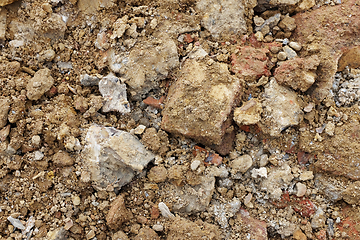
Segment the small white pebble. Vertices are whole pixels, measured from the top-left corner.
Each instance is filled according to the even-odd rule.
[[[201,162],[199,160],[195,160],[191,163],[191,167],[190,165],[192,171],[194,171],[200,166]]]
[[[158,207],[163,217],[168,218],[173,218],[176,217],[172,214],[167,206],[164,202],[160,202],[158,205]]]
[[[264,167],[262,167],[258,169],[252,169],[251,172],[251,176],[254,178],[256,178],[260,177],[267,178],[267,169]]]
[[[158,232],[162,232],[164,228],[163,226],[159,224],[155,224],[154,226],[153,224],[153,230],[154,230]]]
[[[301,197],[305,195],[306,193],[306,189],[307,191],[306,185],[299,182],[296,184],[297,191],[296,194],[297,197]]]
[[[300,51],[302,47],[299,43],[295,42],[291,42],[290,41],[289,46],[296,51]]]
[[[305,108],[304,106],[304,111],[308,113],[309,112],[311,112],[314,106],[314,103],[310,102]]]
[[[139,135],[143,133],[146,128],[146,126],[142,125],[137,126],[134,130],[134,133],[137,135]]]
[[[285,52],[281,51],[282,52],[279,52],[277,56],[278,60],[282,61],[286,60],[287,56]]]
[[[310,180],[314,178],[313,171],[304,171],[306,172],[301,173],[299,179],[302,181]]]

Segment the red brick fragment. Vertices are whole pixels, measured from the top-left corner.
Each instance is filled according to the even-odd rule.
[[[165,96],[163,96],[159,99],[156,99],[152,97],[147,97],[144,101],[143,99],[143,103],[144,103],[153,107],[160,109],[162,109],[164,105],[163,103],[165,99]]]
[[[205,166],[213,165],[217,166],[221,164],[222,162],[222,157],[218,155],[220,154],[212,153],[210,152],[205,149],[198,146],[195,146],[193,151],[193,155],[196,156],[197,156],[198,152],[202,152],[205,153],[205,157],[206,155],[204,162]]]

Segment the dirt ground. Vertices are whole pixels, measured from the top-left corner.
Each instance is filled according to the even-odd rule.
[[[100,240],[205,239],[360,239],[360,124],[360,41],[360,1],[269,0],[225,1],[207,0],[118,0],[0,0],[0,239],[96,239]]]

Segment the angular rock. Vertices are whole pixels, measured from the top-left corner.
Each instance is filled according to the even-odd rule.
[[[51,72],[49,69],[45,68],[40,70],[35,73],[34,77],[30,79],[26,87],[27,92],[26,94],[28,99],[32,100],[36,100],[40,99],[43,94],[49,90],[53,86],[54,82],[53,78],[51,76]]]
[[[261,117],[262,108],[260,103],[255,99],[251,99],[243,104],[243,106],[234,110],[234,120],[239,126],[246,125],[250,125],[258,123],[260,121]]]
[[[278,26],[286,32],[290,32],[294,30],[296,27],[295,19],[289,16],[285,16],[280,22]]]
[[[112,240],[129,240],[129,239],[126,234],[122,231],[121,230],[117,232],[112,236]]]
[[[240,200],[236,198],[233,199],[233,200],[226,203],[221,203],[217,202],[217,201],[212,204],[211,209],[214,213],[215,219],[222,228],[225,229],[228,227],[228,219],[232,217],[239,211],[241,204]]]
[[[202,26],[210,32],[214,38],[220,38],[220,37],[229,39],[230,36],[235,35],[245,34],[247,30],[245,15],[246,2],[244,1],[225,0],[221,1],[207,0],[199,0],[196,5],[197,9],[202,13],[202,20],[201,22]],[[251,7],[256,7],[256,1],[255,1],[248,2]]]
[[[316,229],[324,227],[326,222],[326,216],[324,212],[321,208],[318,208],[313,217],[311,221],[311,227],[314,229]]]
[[[297,57],[297,53],[291,48],[288,46],[284,46],[283,49],[286,54],[287,58],[290,59]]]
[[[7,14],[7,10],[4,8],[3,7],[0,11],[0,40],[5,40],[6,29],[7,25],[6,22]]]
[[[126,132],[110,127],[105,127],[94,125],[87,130],[86,141],[87,143],[83,151],[83,164],[91,174],[91,179],[95,188],[105,188],[109,185],[120,188],[131,181],[135,174],[142,171],[150,161],[154,159],[155,155],[146,149],[137,138]]]
[[[111,203],[111,207],[106,217],[106,221],[108,226],[112,229],[114,230],[118,230],[121,226],[123,223],[128,221],[133,217],[132,212],[127,209],[125,205],[124,198],[120,195]]]
[[[165,107],[162,113],[163,115],[161,126],[166,131],[176,134],[181,134],[187,137],[192,138],[206,145],[212,145],[210,144],[220,145],[227,128],[229,127],[231,120],[228,116],[231,112],[232,108],[236,103],[236,100],[240,90],[240,81],[237,77],[230,75],[226,64],[214,62],[209,66],[205,60],[198,61],[189,59],[185,63],[181,70],[179,78],[170,88]]]
[[[298,89],[304,92],[310,88],[315,81],[317,76],[315,72],[317,68],[320,63],[320,61],[317,55],[314,55],[308,58],[294,58],[290,60],[283,62],[275,71],[274,76],[278,83],[281,85],[289,86],[296,90]]]
[[[349,0],[335,6],[326,6],[307,12],[298,13],[293,17],[297,26],[292,36],[293,40],[303,44],[309,44],[308,51],[317,52],[322,52],[319,56],[321,65],[317,73],[318,77],[317,79],[316,88],[312,89],[311,95],[315,97],[320,101],[327,97],[331,98],[331,92],[329,91],[332,87],[334,76],[337,70],[339,57],[350,48],[360,44],[360,28],[354,28],[360,21],[360,15],[356,14],[349,17],[349,12],[357,12],[358,10],[357,2],[354,0]],[[338,23],[344,23],[339,28]],[[350,21],[351,21],[351,24],[344,24]],[[316,36],[312,35],[316,31]]]
[[[80,81],[82,85],[87,86],[94,86],[98,85],[100,80],[98,76],[91,76],[87,74],[85,74],[80,76]]]
[[[178,240],[197,240],[202,239],[213,240],[220,239],[220,232],[216,225],[211,224],[203,222],[201,220],[194,222],[183,218],[177,217],[173,221],[169,228],[169,231],[166,239],[169,240],[177,239]]]
[[[6,125],[8,118],[8,114],[10,107],[10,98],[0,97],[0,129],[2,129]]]
[[[263,96],[264,99],[263,104],[263,117],[261,122],[262,126],[261,129],[272,136],[280,136],[281,132],[285,129],[291,126],[298,125],[302,121],[303,117],[303,113],[298,102],[298,98],[296,93],[294,91],[282,86],[277,83],[275,79],[272,79],[265,87],[265,92]]]
[[[348,203],[349,204],[354,205],[360,205],[360,181],[355,181],[347,186],[343,193],[343,197],[344,201]]]
[[[266,222],[262,221],[261,221],[250,216],[249,212],[244,209],[240,209],[239,213],[237,215],[236,220],[237,224],[233,226],[233,237],[235,237],[231,239],[236,239],[236,234],[241,234],[247,236],[251,239],[260,240],[266,240],[268,239],[267,230],[267,226]]]
[[[173,211],[178,212],[194,213],[204,211],[208,206],[212,198],[215,186],[215,178],[211,176],[200,176],[193,181],[197,181],[191,184],[187,184],[181,187],[171,184],[166,184],[162,190],[162,194],[173,204],[172,207]]]
[[[268,173],[268,177],[264,180],[262,181],[261,186],[261,190],[265,191],[269,194],[272,199],[278,199],[281,197],[282,193],[282,189],[286,188],[291,182],[293,178],[293,176],[291,173],[291,168],[287,165],[282,165],[284,166],[278,168],[274,168]]]
[[[331,201],[335,202],[341,200],[343,197],[343,193],[345,189],[345,183],[336,179],[334,179],[323,174],[319,173],[320,174],[316,174],[314,181],[315,185],[316,188],[320,190],[320,192],[324,195]]]
[[[175,42],[167,35],[164,34],[156,38],[144,41],[134,46],[130,52],[117,52],[114,50],[110,50],[109,65],[110,69],[115,73],[119,73],[132,90],[130,93],[135,96],[140,97],[148,92],[153,88],[158,86],[160,80],[162,80],[166,78],[171,70],[179,66],[179,59]]]
[[[105,101],[104,106],[103,104],[102,111],[105,112],[116,111],[122,113],[129,113],[130,111],[130,105],[127,99],[126,86],[126,84],[120,83],[120,79],[115,76],[116,75],[110,74],[105,77],[99,82],[99,90],[103,97]]]
[[[269,60],[267,56],[270,50],[263,48],[257,49],[253,47],[249,46],[239,47],[238,52],[231,55],[231,62],[232,66],[231,71],[238,74],[242,77],[247,81],[253,81],[259,79],[262,75],[270,76],[270,72],[268,68]]]

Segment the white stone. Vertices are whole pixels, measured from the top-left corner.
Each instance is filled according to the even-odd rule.
[[[143,133],[146,128],[146,126],[140,124],[140,125],[135,128],[134,130],[134,134],[139,135]]]
[[[301,44],[300,44],[297,42],[291,42],[290,41],[289,46],[296,51],[300,51],[302,47]]]
[[[200,166],[201,162],[199,160],[195,160],[191,163],[191,167],[190,165],[192,171],[194,171]]]
[[[301,197],[305,195],[306,193],[307,188],[306,185],[299,182],[296,184],[296,188],[297,190],[296,195],[297,197]]]
[[[252,169],[251,172],[251,176],[254,178],[256,178],[260,177],[267,178],[267,169],[264,167],[262,167],[258,169]]]
[[[164,202],[160,202],[158,205],[158,207],[163,217],[168,218],[173,218],[176,217],[172,214],[167,206]]]
[[[291,48],[289,46],[285,46],[284,45],[283,50],[286,54],[288,59],[293,59],[291,58],[297,57],[297,53]]]
[[[164,229],[163,225],[158,224],[154,224],[156,225],[153,225],[153,229],[158,232],[162,232]]]
[[[299,177],[299,178],[301,181],[305,181],[310,180],[314,178],[313,171],[304,171],[306,172],[302,172]]]

